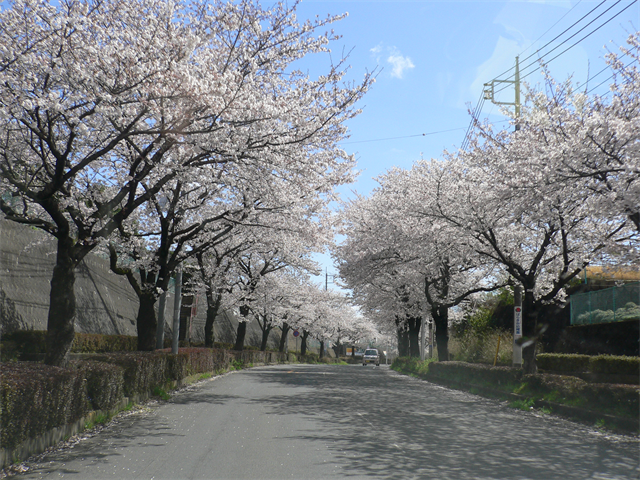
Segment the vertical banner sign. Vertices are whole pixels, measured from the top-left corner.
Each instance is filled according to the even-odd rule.
[[[513,365],[522,365],[522,347],[516,344],[516,340],[522,338],[522,307],[517,304],[514,308],[514,333],[513,356]]]

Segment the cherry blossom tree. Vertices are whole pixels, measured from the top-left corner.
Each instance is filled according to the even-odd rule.
[[[537,335],[537,316],[542,304],[563,300],[565,285],[574,278],[598,255],[616,248],[618,242],[630,238],[626,216],[602,218],[586,213],[590,204],[598,201],[594,196],[585,198],[578,205],[571,191],[557,184],[554,191],[547,190],[535,191],[529,188],[518,188],[538,175],[531,158],[538,156],[545,158],[545,138],[526,128],[514,134],[504,132],[494,135],[482,146],[476,144],[470,152],[462,152],[443,161],[433,162],[431,167],[447,173],[441,177],[447,181],[442,184],[435,201],[434,220],[447,222],[458,230],[458,238],[472,245],[478,255],[500,266],[524,288],[523,317],[523,332],[526,337],[533,338]],[[528,372],[535,372],[535,341],[523,350],[524,369]]]
[[[411,170],[393,169],[376,179],[380,185],[368,199],[352,202],[345,211],[348,226],[345,231],[349,239],[338,249],[342,275],[348,279],[347,283],[358,292],[365,292],[366,302],[374,301],[373,309],[381,309],[384,304],[380,294],[386,295],[394,313],[388,316],[397,323],[399,348],[402,354],[416,356],[420,354],[418,338],[423,318],[428,315],[435,321],[439,360],[448,361],[448,325],[449,309],[458,305],[476,292],[493,290],[500,287],[501,272],[478,256],[468,242],[451,240],[455,238],[462,239],[448,223],[435,220],[431,212],[442,179],[428,168],[428,163],[418,162]]]
[[[401,205],[388,200],[385,189],[382,185],[370,198],[359,197],[348,203],[343,213],[344,226],[341,232],[346,236],[346,240],[334,250],[334,257],[338,264],[341,278],[352,291],[354,300],[361,308],[364,315],[384,323],[394,324],[398,334],[398,346],[401,353],[413,356],[419,356],[418,340],[423,310],[423,295],[421,291],[421,279],[416,270],[417,258],[405,230],[406,224]]]
[[[116,0],[77,3],[64,1],[55,6],[31,0],[14,1],[2,12],[1,115],[2,212],[10,219],[38,227],[58,238],[57,260],[53,275],[49,315],[47,364],[63,364],[73,338],[73,322],[75,314],[74,269],[83,257],[123,224],[131,214],[168,184],[189,169],[223,163],[243,177],[242,167],[248,164],[264,171],[285,171],[292,183],[311,172],[327,179],[319,194],[328,194],[327,186],[348,181],[352,159],[335,144],[347,132],[342,122],[358,113],[352,105],[363,95],[373,78],[367,75],[361,84],[342,85],[344,70],[341,61],[316,81],[289,66],[309,53],[324,52],[333,35],[312,36],[317,29],[335,21],[337,17],[298,24],[292,8],[279,4],[266,10],[248,1],[230,3],[214,0],[206,3],[148,0],[133,3]],[[308,185],[301,181],[299,192],[304,197]],[[291,156],[295,144],[298,154]]]
[[[198,267],[193,283],[196,289],[201,288],[204,292],[207,303],[207,308],[204,334],[206,347],[212,348],[214,344],[214,324],[218,314],[225,305],[224,300],[225,294],[229,294],[231,281],[229,274],[238,256],[246,247],[242,241],[231,235],[227,240],[209,248],[206,253],[200,252],[196,255]]]
[[[1,130],[2,210],[9,219],[39,228],[57,238],[57,256],[51,284],[46,363],[62,364],[73,339],[75,266],[98,244],[97,239],[108,236],[126,217],[147,200],[149,194],[139,189],[141,182],[177,142],[176,133],[183,130],[184,99],[188,97],[181,63],[190,52],[194,34],[169,20],[174,14],[171,4],[160,2],[129,3],[116,1],[98,2],[62,2],[56,7],[45,3],[26,0],[13,2],[0,14],[2,55],[0,88]],[[174,104],[176,108],[170,112],[163,111],[166,104]]]

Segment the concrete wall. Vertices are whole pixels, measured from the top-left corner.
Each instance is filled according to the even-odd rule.
[[[0,334],[16,330],[46,330],[49,301],[50,281],[55,261],[55,239],[36,229],[0,218]],[[138,308],[137,297],[125,277],[117,275],[110,271],[108,259],[90,253],[78,267],[75,288],[77,307],[75,327],[77,332],[107,334],[136,335],[136,316]],[[216,320],[214,329],[216,341],[234,343],[238,323],[232,312],[223,312]],[[192,320],[191,337],[192,341],[203,341],[206,316],[206,299],[202,296],[198,297],[197,314]],[[174,300],[172,290],[167,295],[165,318],[165,334],[171,336]],[[251,322],[248,327],[245,345],[260,346],[261,331],[257,323]],[[277,329],[270,334],[269,347],[277,348],[280,337]],[[291,337],[288,345],[293,349],[296,341]]]

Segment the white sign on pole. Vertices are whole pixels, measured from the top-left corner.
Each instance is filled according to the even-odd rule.
[[[522,347],[515,342],[522,337],[522,306],[514,306],[514,332],[513,355],[513,365],[522,365]]]

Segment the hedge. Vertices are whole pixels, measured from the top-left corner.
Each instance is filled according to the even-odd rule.
[[[75,368],[81,372],[86,380],[87,399],[90,403],[93,410],[102,410],[107,411],[115,408],[120,401],[124,396],[124,370],[121,368],[109,363],[89,360],[83,361],[75,360],[71,362],[71,367]]]
[[[451,379],[462,382],[477,383],[488,382],[497,385],[507,385],[516,383],[520,381],[522,377],[522,370],[518,368],[506,367],[503,366],[497,367],[488,366],[483,364],[472,364],[464,362],[459,362],[451,361],[449,362],[433,362],[429,364],[428,375]]]
[[[27,438],[34,438],[55,427],[76,421],[84,416],[89,410],[86,391],[86,381],[82,370],[74,369],[66,369],[40,364],[15,362],[0,364],[0,421],[2,428],[0,435],[0,446],[4,448],[14,448]]]
[[[591,357],[589,365],[589,371],[592,373],[619,374],[640,376],[640,357],[603,355],[598,355],[600,356]]]
[[[556,354],[550,353],[544,354],[542,353],[537,355],[536,359],[538,368],[545,371],[554,372],[573,373],[584,372],[588,372],[591,357],[587,355],[571,354]]]
[[[604,355],[594,356],[571,354],[537,354],[537,365],[539,369],[549,372],[568,373],[593,373],[612,374],[631,375],[640,376],[640,357]]]
[[[171,377],[167,375],[170,355],[153,352],[123,352],[121,353],[113,353],[99,354],[88,356],[87,359],[116,365],[123,369],[124,385],[124,395],[129,397],[150,392],[156,387],[163,387]]]
[[[16,343],[12,341],[4,341],[4,340],[0,342],[0,361],[3,362],[12,361],[17,359],[20,352]]]
[[[539,374],[535,375],[524,375],[523,380],[525,387],[522,392],[535,396],[539,396],[553,402],[566,403],[615,414],[619,416],[637,419],[640,408],[640,390],[637,386],[631,385],[600,384],[590,383],[576,377],[548,374]]]

